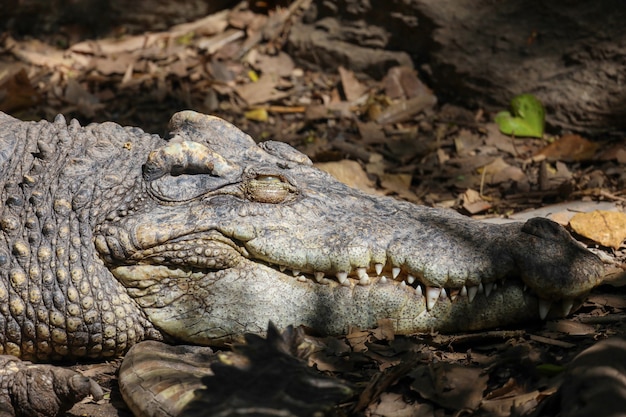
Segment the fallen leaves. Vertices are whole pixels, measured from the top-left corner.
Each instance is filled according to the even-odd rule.
[[[234,122],[256,138],[268,138],[286,141],[306,153],[313,161],[357,160],[365,164],[370,183],[357,186],[421,203],[436,204],[465,210],[471,214],[494,214],[544,204],[555,199],[571,199],[583,188],[597,188],[597,195],[606,197],[605,187],[614,190],[621,177],[617,167],[603,175],[577,176],[577,163],[600,159],[615,164],[626,158],[623,149],[616,145],[600,149],[596,142],[567,134],[547,145],[548,139],[520,138],[503,135],[495,123],[485,123],[489,116],[483,109],[474,112],[447,104],[437,108],[437,96],[423,83],[409,61],[389,66],[384,54],[368,55],[371,67],[389,68],[375,80],[345,64],[329,73],[314,72],[301,67],[283,44],[292,25],[300,18],[308,0],[300,0],[266,14],[255,12],[243,5],[158,32],[81,41],[62,50],[39,41],[4,38],[5,58],[23,61],[0,70],[0,105],[5,109],[23,109],[38,105],[48,119],[61,110],[68,117],[80,117],[82,122],[109,120],[146,127],[148,131],[163,132],[173,109],[189,108],[208,113],[215,113]],[[539,114],[532,105],[521,103],[516,117],[527,119]],[[374,168],[370,156],[379,155],[384,160]],[[323,21],[329,31],[338,29],[330,19]],[[479,191],[480,199],[471,196],[469,190]]]

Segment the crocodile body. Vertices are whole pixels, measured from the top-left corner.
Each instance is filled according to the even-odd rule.
[[[34,361],[113,357],[122,355],[135,343],[148,339],[207,345],[232,341],[245,332],[262,333],[271,319],[279,328],[302,324],[330,334],[342,333],[352,326],[371,328],[381,319],[391,319],[398,334],[435,330],[449,332],[486,328],[566,313],[598,283],[603,268],[599,259],[580,246],[561,227],[545,219],[533,219],[523,224],[492,225],[476,222],[447,210],[429,208],[353,190],[313,166],[307,157],[287,145],[271,141],[257,144],[247,135],[221,119],[188,111],[172,116],[170,140],[111,123],[80,126],[76,121],[22,122],[0,113],[0,182],[3,204],[0,216],[0,351]]]

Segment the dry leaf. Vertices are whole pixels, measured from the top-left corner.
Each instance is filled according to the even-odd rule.
[[[386,96],[393,99],[402,98],[411,98],[426,94],[432,94],[428,88],[421,82],[417,76],[415,69],[405,66],[398,66],[390,69],[383,80],[383,84]]]
[[[249,105],[261,104],[276,100],[289,96],[291,92],[285,91],[280,91],[276,89],[278,82],[278,77],[270,75],[262,75],[258,82],[253,82],[235,87],[237,94]]]
[[[368,193],[382,195],[379,191],[374,188],[374,183],[369,178],[359,163],[351,160],[342,160],[342,161],[319,163],[315,164],[316,167],[325,171],[330,174],[338,180],[351,187],[356,188]]]
[[[290,76],[295,68],[295,64],[290,56],[284,52],[280,52],[276,55],[269,55],[253,50],[248,55],[246,61],[248,63],[256,70],[261,73],[268,74],[275,74],[281,77],[286,77]]]
[[[88,117],[93,117],[97,111],[101,110],[104,106],[97,97],[88,92],[83,86],[74,79],[70,78],[67,83],[67,87],[65,91],[65,99],[76,106],[81,113]]]
[[[372,122],[368,122],[364,123],[357,121],[356,124],[362,139],[366,144],[384,143],[386,139],[386,136],[383,129],[379,124]]]
[[[387,184],[386,188],[390,188],[392,190],[396,192],[402,192],[407,190],[410,188],[412,180],[412,174],[390,174],[388,173],[383,175],[382,181]]]
[[[339,68],[339,72],[344,93],[348,102],[353,102],[357,100],[363,96],[367,91],[367,87],[359,82],[352,71],[347,70],[340,66]]]
[[[490,203],[482,199],[481,195],[476,191],[469,188],[462,196],[463,208],[472,215],[483,212],[491,208],[492,206]]]
[[[500,132],[498,125],[494,123],[488,123],[484,126],[488,136],[484,140],[486,146],[494,146],[499,150],[515,157],[525,152],[528,146],[525,142],[516,143],[520,141],[513,138]]]
[[[607,161],[614,160],[621,164],[626,164],[626,148],[623,143],[617,143],[601,151],[599,155],[597,156],[597,160],[603,161]]]
[[[382,319],[377,321],[377,327],[371,331],[373,336],[376,340],[380,340],[393,341],[395,337],[394,325],[394,321],[390,319]]]
[[[432,405],[428,404],[418,404],[420,403],[409,404],[404,400],[401,394],[384,392],[380,396],[379,403],[374,407],[370,407],[371,411],[371,416],[376,417],[380,416],[389,417],[431,417],[435,415]]]
[[[626,213],[597,210],[589,213],[579,213],[573,216],[570,221],[570,225],[575,232],[600,244],[611,248],[618,249],[626,238]]]
[[[383,173],[380,177],[380,186],[388,192],[392,192],[400,196],[404,199],[411,201],[417,201],[418,197],[410,190],[412,179],[412,175],[408,174],[395,174]]]
[[[481,403],[481,410],[484,410],[489,416],[510,416],[513,409],[518,409],[525,406],[529,401],[533,405],[537,403],[541,393],[538,391],[533,391],[529,393],[524,393],[517,395],[499,398],[490,400],[486,400]]]
[[[484,172],[485,181],[489,184],[497,184],[511,180],[517,182],[523,181],[526,178],[524,173],[520,168],[507,164],[500,156],[492,162],[478,171],[482,174]]]
[[[2,85],[0,85],[0,111],[11,112],[36,105],[40,100],[40,96],[30,82],[29,78],[25,70],[22,68],[14,74],[2,80]]]
[[[599,146],[598,144],[590,141],[578,135],[572,134],[562,135],[560,139],[547,146],[538,152],[536,155],[542,155],[551,160],[557,160],[567,162],[574,162],[590,160],[594,155]]]
[[[469,154],[475,150],[483,144],[483,140],[477,135],[473,133],[467,129],[461,129],[458,134],[459,135],[454,138],[454,142],[457,153],[460,156],[464,156]]]
[[[487,387],[488,375],[483,373],[482,369],[463,365],[441,362],[420,366],[409,375],[414,378],[411,388],[415,390],[422,396],[448,409],[455,410],[469,409],[474,410],[478,407],[483,397],[483,392]]]
[[[345,337],[348,343],[352,348],[353,351],[358,352],[364,352],[368,350],[366,344],[369,340],[371,335],[369,331],[354,330]]]
[[[382,124],[390,124],[402,122],[423,111],[431,108],[436,104],[437,100],[434,95],[430,94],[431,95],[422,95],[406,100],[402,100],[390,106],[381,113],[376,120],[377,123]]]

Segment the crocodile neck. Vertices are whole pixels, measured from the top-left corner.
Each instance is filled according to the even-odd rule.
[[[108,212],[107,202],[128,194],[137,176],[125,171],[139,168],[117,162],[133,152],[141,152],[157,139],[147,135],[129,135],[124,128],[119,128],[119,135],[102,135],[97,126],[82,128],[74,121],[68,126],[63,118],[58,118],[51,124],[45,122],[14,125],[16,129],[7,129],[0,135],[2,176],[1,190],[3,203],[0,214],[0,263],[2,278],[0,282],[0,352],[38,361],[77,357],[114,357],[124,353],[132,344],[147,337],[159,337],[142,312],[95,254],[92,235],[93,223]]]

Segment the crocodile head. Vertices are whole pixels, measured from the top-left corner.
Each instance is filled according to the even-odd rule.
[[[148,155],[135,188],[126,201],[95,228],[95,245],[105,263],[160,330],[178,339],[200,344],[221,343],[245,332],[263,332],[270,319],[280,326],[303,324],[327,333],[344,333],[351,327],[373,327],[381,319],[391,319],[398,334],[433,330],[448,332],[486,328],[553,315],[564,315],[599,282],[603,266],[598,258],[577,244],[564,229],[547,219],[533,219],[523,224],[492,225],[473,221],[450,211],[430,208],[355,191],[314,167],[307,157],[284,143],[268,141],[257,145],[248,135],[221,119],[188,111],[174,115],[171,121],[172,140]]]

